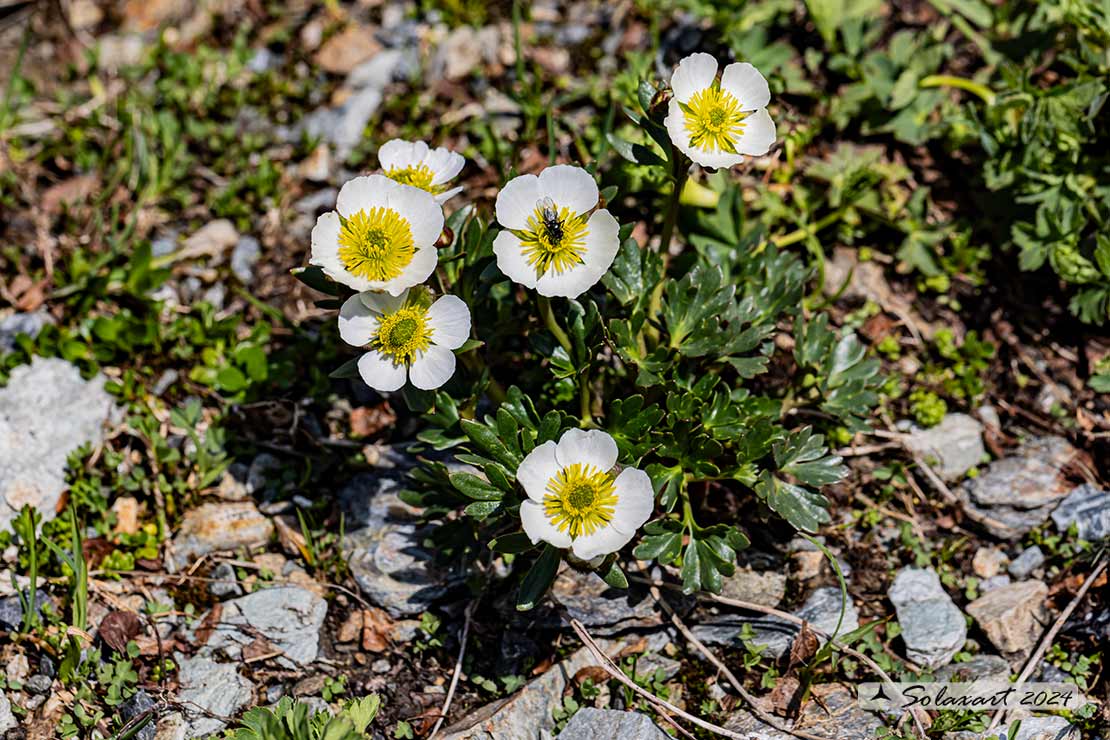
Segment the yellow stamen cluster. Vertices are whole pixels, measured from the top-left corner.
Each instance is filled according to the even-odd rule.
[[[381,317],[377,331],[371,340],[371,345],[389,358],[396,364],[411,364],[416,355],[428,349],[431,343],[431,330],[426,321],[427,308],[414,304],[409,304],[390,314]]]
[[[549,480],[543,502],[545,515],[559,531],[568,533],[573,538],[590,535],[607,524],[612,520],[617,501],[613,476],[592,466],[576,463],[564,468]]]
[[[434,194],[441,192],[446,188],[441,185],[433,185],[435,175],[433,171],[424,164],[405,167],[392,167],[384,173],[391,179],[402,184],[413,186]]]
[[[383,207],[375,207],[368,210],[361,210],[342,220],[342,225],[339,236],[339,258],[348,272],[362,278],[375,281],[387,281],[397,277],[412,260],[415,252],[415,247],[410,223],[395,210]]]
[[[744,120],[750,114],[741,110],[741,104],[738,99],[715,84],[696,93],[684,104],[680,104],[684,114],[686,131],[690,134],[690,144],[696,148],[736,153],[736,144],[744,130]]]
[[[547,206],[540,204],[528,219],[528,230],[519,233],[523,255],[540,276],[550,271],[559,275],[584,261],[586,229],[586,218],[573,213],[569,209]]]

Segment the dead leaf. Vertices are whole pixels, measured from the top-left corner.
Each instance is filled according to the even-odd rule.
[[[196,646],[204,646],[219,623],[222,613],[222,605],[217,602],[203,619],[202,619],[195,632]]]
[[[71,178],[50,187],[43,194],[40,202],[44,211],[48,213],[59,213],[64,205],[86,200],[99,187],[99,176],[95,174],[88,174]]]
[[[250,643],[242,648],[242,656],[244,661],[249,662],[255,661],[271,655],[276,652],[276,648],[264,637],[258,636]]]
[[[370,407],[359,407],[352,410],[350,417],[351,436],[355,438],[363,438],[372,436],[385,429],[394,425],[397,419],[396,414],[387,401],[376,406]]]
[[[359,638],[363,629],[363,617],[362,612],[357,610],[350,613],[348,617],[341,625],[338,630],[336,638],[337,642],[344,643],[352,642]]]
[[[98,634],[107,645],[118,653],[125,654],[128,642],[140,634],[143,628],[143,623],[140,617],[133,612],[120,610],[116,610],[109,613],[100,623]]]
[[[292,517],[284,516],[278,516],[273,519],[278,538],[283,550],[289,555],[303,557],[307,562],[310,558],[303,532],[292,524]]]
[[[90,570],[96,570],[107,555],[115,550],[115,545],[104,537],[97,537],[84,540],[82,543],[82,553]]]
[[[800,682],[794,675],[785,675],[778,680],[770,696],[773,712],[778,715],[786,717],[797,716],[800,706]]]
[[[788,664],[788,670],[801,666],[807,665],[816,653],[820,645],[818,638],[806,621],[802,625],[791,646]]]
[[[369,652],[381,652],[387,649],[389,644],[388,636],[393,626],[393,621],[385,611],[376,608],[362,610],[363,621],[362,642],[362,648]]]
[[[328,39],[315,55],[314,60],[318,66],[331,73],[345,75],[361,63],[368,60],[381,50],[382,46],[374,37],[374,28],[366,26],[352,25]]]
[[[591,680],[594,684],[603,684],[609,679],[609,675],[607,671],[600,666],[594,665],[583,667],[576,672],[573,677],[573,682],[577,685],[581,686],[587,679]]]

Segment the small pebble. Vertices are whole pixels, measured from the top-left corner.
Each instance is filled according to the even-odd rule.
[[[49,693],[53,682],[51,677],[40,674],[36,674],[27,680],[23,688],[31,694],[45,695]]]
[[[382,658],[375,661],[371,666],[372,671],[383,674],[389,672],[391,668],[390,662],[386,659]]]

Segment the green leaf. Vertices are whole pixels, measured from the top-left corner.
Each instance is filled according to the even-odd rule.
[[[486,481],[470,473],[461,472],[451,474],[450,479],[451,483],[456,490],[468,497],[480,501],[500,501],[504,495],[503,491],[491,485]]]
[[[490,541],[489,547],[493,552],[518,554],[529,551],[535,547],[526,533],[522,532],[517,532],[497,537]]]
[[[604,580],[606,584],[613,588],[623,590],[628,588],[629,584],[627,577],[621,568],[615,557],[611,558],[598,569],[597,574]]]
[[[359,357],[355,357],[350,359],[331,372],[328,377],[335,379],[344,379],[360,377],[358,366]]]
[[[807,532],[816,532],[820,525],[831,521],[827,509],[827,501],[824,496],[796,485],[783,481],[766,471],[760,477],[755,489],[758,495],[766,502],[769,507],[797,529]]]
[[[328,278],[320,267],[316,266],[308,266],[310,267],[295,268],[290,271],[295,278],[309,287],[320,292],[333,296],[340,296],[340,286]]]
[[[545,545],[544,549],[528,571],[523,580],[518,594],[516,607],[518,611],[527,611],[532,609],[544,596],[553,582],[562,559],[560,550],[550,545]]]

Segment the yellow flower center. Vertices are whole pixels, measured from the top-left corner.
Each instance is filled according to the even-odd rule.
[[[431,344],[431,330],[426,321],[427,309],[411,303],[391,314],[385,315],[380,319],[377,331],[371,340],[371,345],[389,358],[396,364],[410,364],[418,353],[425,351]]]
[[[347,218],[341,218],[342,225],[339,236],[339,257],[347,271],[356,276],[369,280],[383,282],[397,277],[412,260],[415,252],[411,226],[397,211],[383,207],[375,207],[368,210],[363,209]]]
[[[558,208],[549,197],[537,203],[536,211],[527,219],[528,230],[518,233],[522,243],[522,251],[530,266],[536,269],[537,275],[541,276],[550,270],[556,274],[561,274],[573,267],[584,262],[586,227],[586,217],[574,214],[567,207]]]
[[[405,167],[392,167],[385,173],[387,177],[399,183],[416,187],[431,193],[437,194],[445,190],[445,185],[434,185],[433,180],[435,175],[433,171],[424,164]]]
[[[690,145],[700,149],[715,150],[736,153],[736,144],[744,130],[744,120],[751,113],[742,111],[740,101],[728,92],[721,89],[716,81],[713,85],[694,94],[686,104],[679,103],[684,115],[685,129],[690,135]]]
[[[545,515],[559,531],[569,533],[572,538],[589,535],[611,522],[617,502],[613,476],[592,466],[577,463],[564,468],[549,480],[543,502]]]

